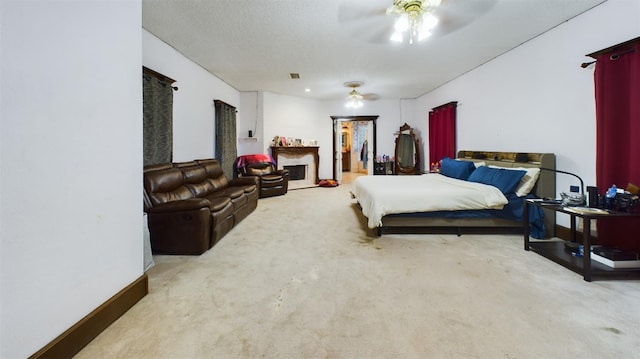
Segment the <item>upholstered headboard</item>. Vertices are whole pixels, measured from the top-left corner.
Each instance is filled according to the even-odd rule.
[[[462,150],[458,151],[457,158],[475,162],[484,162],[488,165],[493,165],[503,167],[517,167],[532,168],[530,167],[555,169],[555,154],[551,153],[534,153],[500,152],[475,151]],[[539,198],[556,198],[556,193],[555,172],[549,171],[541,170],[537,183],[532,192]],[[545,210],[545,223],[547,236],[554,236],[555,228],[555,212]]]

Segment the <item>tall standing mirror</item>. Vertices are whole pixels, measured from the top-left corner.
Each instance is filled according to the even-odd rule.
[[[395,166],[397,174],[420,174],[420,151],[419,140],[415,135],[414,131],[406,122],[400,129],[396,138],[395,149]]]

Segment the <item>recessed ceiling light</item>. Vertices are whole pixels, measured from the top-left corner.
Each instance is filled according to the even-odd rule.
[[[311,92],[311,89],[309,88],[305,88],[305,92]]]

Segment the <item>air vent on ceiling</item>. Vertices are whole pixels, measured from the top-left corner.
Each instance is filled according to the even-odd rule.
[[[299,73],[291,73],[289,74],[291,79],[299,79],[300,77]]]

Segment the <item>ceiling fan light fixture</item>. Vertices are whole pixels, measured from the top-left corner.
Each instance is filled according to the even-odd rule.
[[[394,25],[394,32],[390,39],[395,42],[402,42],[404,38],[403,34],[408,31],[408,40],[409,44],[413,44],[414,40],[420,41],[431,35],[431,30],[437,25],[438,20],[433,13],[440,4],[442,0],[394,0],[392,6],[387,9],[386,13],[389,15],[400,15]]]
[[[408,14],[404,13],[405,14],[401,14],[397,21],[395,22],[394,26],[394,30],[397,32],[404,32],[408,30],[409,29],[409,25],[410,23]]]
[[[348,101],[345,105],[345,107],[350,108],[359,108],[363,106],[363,102],[359,100],[350,100],[352,101]]]
[[[421,41],[432,35],[432,33],[431,32],[427,30],[428,31],[420,31],[418,34],[417,40],[420,41]]]
[[[422,28],[424,28],[428,30],[431,30],[436,27],[439,21],[437,17],[436,17],[430,12],[428,12],[423,14],[422,22],[421,24]]]
[[[351,90],[346,98],[348,102],[344,105],[348,108],[359,108],[363,106],[363,102],[364,96],[359,93],[356,88],[361,86],[364,82],[355,81],[350,82],[346,82],[344,85],[351,88]]]

